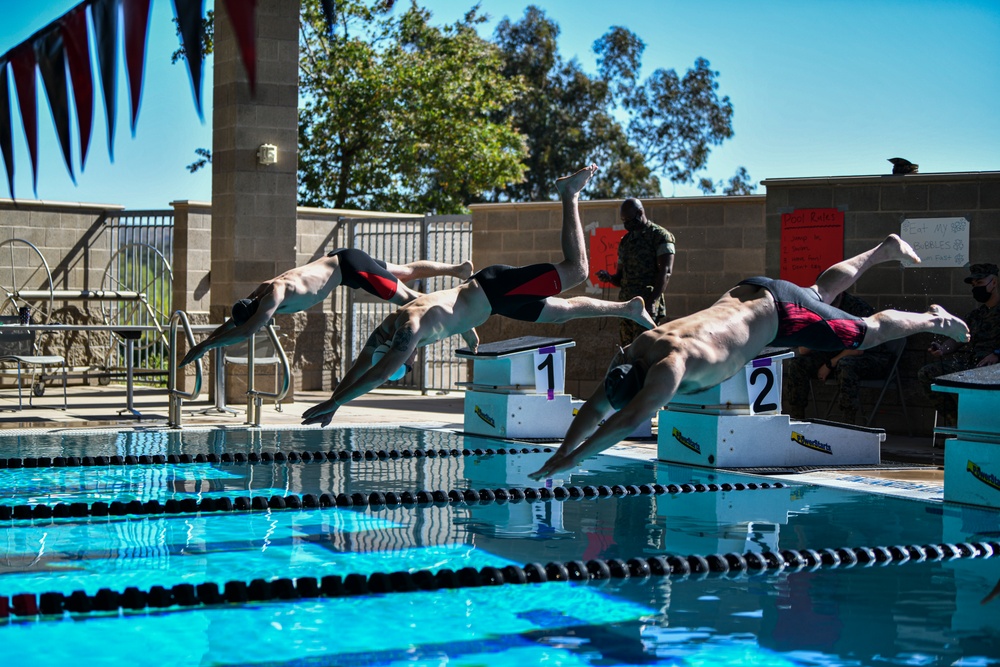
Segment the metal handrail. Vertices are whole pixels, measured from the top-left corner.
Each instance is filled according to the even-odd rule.
[[[184,392],[176,388],[177,372],[177,330],[179,322],[183,327],[189,347],[193,347],[195,342],[189,319],[185,311],[179,309],[171,316],[169,334],[168,388],[168,428],[181,428],[181,408],[183,399],[196,400],[200,393],[202,381],[202,369],[200,361],[196,364],[196,376],[194,389],[190,392]]]
[[[276,392],[263,392],[255,389],[255,334],[249,337],[247,345],[247,419],[246,424],[256,427],[261,426],[261,417],[263,398],[274,398],[278,403],[286,396],[290,387],[291,371],[289,362],[286,353],[281,345],[272,321],[266,327],[267,334],[278,355],[281,365],[283,380],[280,389]]]

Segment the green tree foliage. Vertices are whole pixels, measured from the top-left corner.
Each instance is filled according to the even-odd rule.
[[[299,197],[301,205],[447,213],[459,212],[481,192],[502,183],[522,180],[526,144],[510,122],[498,114],[519,93],[519,84],[502,74],[502,56],[494,45],[478,36],[475,27],[485,19],[474,9],[453,25],[431,26],[429,13],[414,2],[395,16],[386,12],[385,3],[344,0],[336,3],[336,24],[328,31],[318,0],[303,0],[300,39]]]
[[[529,90],[503,109],[527,138],[530,153],[526,180],[492,192],[492,199],[524,200],[549,198],[554,194],[554,179],[593,160],[603,167],[590,193],[595,197],[650,196],[661,194],[660,175],[676,183],[695,183],[696,174],[705,168],[712,147],[731,137],[733,108],[729,98],[718,96],[718,72],[711,70],[708,61],[700,57],[682,78],[673,69],[656,69],[644,82],[639,79],[645,45],[632,31],[616,25],[594,43],[599,72],[594,78],[584,73],[576,60],[565,62],[558,54],[559,27],[536,6],[529,6],[520,21],[501,20],[494,37],[506,57],[505,75],[522,78]],[[739,182],[748,185],[748,176]]]

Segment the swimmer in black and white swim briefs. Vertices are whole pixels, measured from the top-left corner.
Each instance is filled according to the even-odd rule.
[[[491,265],[474,274],[471,279],[476,281],[483,289],[494,314],[498,314],[512,319],[533,322],[537,321],[544,306],[544,299],[558,295],[562,289],[561,280],[555,266],[551,264],[536,264],[523,267],[513,267],[505,265]]]
[[[864,320],[823,302],[814,289],[801,287],[791,282],[759,276],[740,281],[739,285],[751,285],[766,289],[773,296],[779,319],[778,330],[772,346],[802,347],[822,351],[837,351],[847,349],[857,349],[863,342],[868,327]]]

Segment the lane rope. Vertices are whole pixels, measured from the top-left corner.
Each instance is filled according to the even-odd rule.
[[[142,465],[187,464],[254,464],[299,463],[358,460],[381,461],[402,459],[494,455],[505,455],[554,452],[550,447],[513,447],[509,448],[475,448],[379,450],[332,450],[328,451],[272,452],[229,453],[167,454],[141,455],[29,457],[0,458],[0,469],[97,467]]]
[[[361,510],[430,505],[473,505],[528,501],[599,499],[600,498],[730,491],[762,490],[786,488],[781,482],[741,483],[732,484],[657,484],[598,486],[541,487],[482,489],[427,490],[394,492],[300,494],[257,496],[169,499],[163,502],[153,499],[144,502],[140,500],[86,503],[26,504],[0,506],[0,521],[15,521],[30,520],[36,523],[61,519],[134,515],[141,516],[171,515],[208,512],[261,511],[338,507]]]
[[[952,560],[962,558],[991,558],[1000,555],[1000,542],[972,542],[966,543],[811,549],[681,556],[663,555],[644,557],[580,560],[494,567],[384,572],[313,577],[242,580],[227,581],[221,587],[213,582],[176,584],[172,587],[152,586],[147,591],[132,586],[118,592],[104,587],[92,595],[80,589],[67,595],[57,592],[16,594],[10,597],[0,596],[0,620],[41,620],[71,614],[138,612],[176,607],[211,606],[309,598],[334,598],[407,592],[552,582],[604,583],[608,580],[645,580],[652,577],[703,578],[714,576],[733,578],[807,570],[881,566],[911,562]]]

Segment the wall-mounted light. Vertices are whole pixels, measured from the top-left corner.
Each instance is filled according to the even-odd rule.
[[[270,144],[262,144],[257,150],[257,159],[259,164],[266,166],[276,164],[277,160],[277,146]]]

